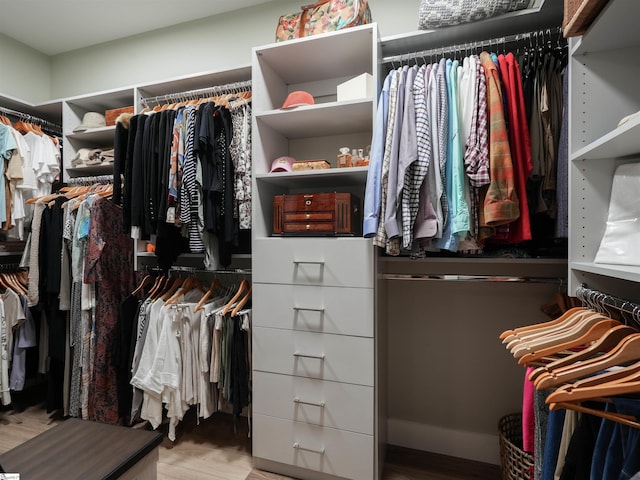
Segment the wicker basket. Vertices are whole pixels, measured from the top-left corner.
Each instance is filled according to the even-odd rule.
[[[532,454],[522,450],[522,417],[521,413],[515,413],[504,416],[500,419],[498,424],[500,435],[499,439],[501,463],[502,480],[533,480],[534,459]]]
[[[565,38],[576,36],[584,34],[591,24],[606,5],[609,0],[564,0],[563,34]]]

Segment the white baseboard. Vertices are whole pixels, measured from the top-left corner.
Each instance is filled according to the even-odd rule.
[[[497,465],[500,465],[499,446],[499,436],[447,429],[446,428],[389,418],[387,422],[388,432],[387,443],[402,447],[425,451],[461,458]]]

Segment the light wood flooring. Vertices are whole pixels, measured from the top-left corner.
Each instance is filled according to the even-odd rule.
[[[289,480],[285,477],[253,470],[250,449],[249,431],[246,418],[241,418],[235,426],[231,415],[217,414],[197,425],[194,413],[190,411],[178,427],[176,442],[169,441],[164,427],[165,438],[160,448],[158,471],[158,480]],[[496,480],[500,478],[499,468],[495,466],[396,447],[389,446],[382,480]],[[47,414],[42,404],[17,403],[14,410],[0,411],[0,453],[5,452],[64,420],[58,417]]]

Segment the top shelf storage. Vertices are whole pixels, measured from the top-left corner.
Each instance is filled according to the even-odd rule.
[[[517,11],[484,20],[439,29],[415,31],[404,34],[381,38],[381,45],[383,57],[394,56],[428,49],[461,44],[527,32],[548,29],[550,25],[560,25],[563,17],[563,2],[559,0],[540,0],[531,8]]]
[[[579,55],[640,46],[640,37],[637,31],[637,18],[633,15],[629,15],[629,10],[637,4],[637,0],[618,0],[614,2],[610,1],[594,22],[588,31],[574,47],[573,55]]]
[[[288,85],[314,82],[332,77],[337,67],[343,76],[358,75],[364,72],[371,73],[372,56],[375,52],[371,51],[371,37],[374,32],[369,24],[332,33],[302,38],[284,42],[274,43],[254,49],[261,66],[267,65],[273,73],[279,77],[284,84]],[[345,42],[345,34],[349,36]],[[369,55],[362,54],[369,51]]]

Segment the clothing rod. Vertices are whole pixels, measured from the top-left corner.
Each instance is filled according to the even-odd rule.
[[[217,275],[219,274],[252,275],[251,270],[243,269],[235,268],[237,269],[227,269],[209,270],[200,268],[185,266],[181,266],[177,265],[169,268],[169,273],[175,272],[198,273],[205,273]]]
[[[589,306],[597,310],[606,310],[610,308],[626,313],[630,314],[633,319],[640,327],[640,305],[630,301],[590,288],[585,284],[581,284],[576,290],[576,296],[584,305]]]
[[[566,41],[562,36],[562,27],[555,27],[548,29],[522,33],[489,39],[453,45],[437,47],[425,50],[385,57],[381,60],[383,64],[393,63],[397,62],[401,63],[408,60],[420,57],[424,57],[468,50],[472,50],[510,43],[515,43],[529,40],[532,47],[539,46],[541,41],[551,42],[551,37],[556,35],[558,44],[566,47]]]
[[[77,185],[89,185],[99,183],[113,183],[114,179],[113,180],[113,175],[99,175],[95,176],[90,176],[72,177],[67,180],[66,184]]]
[[[557,277],[539,277],[517,276],[485,275],[470,275],[448,274],[379,274],[378,278],[386,280],[428,281],[458,281],[471,282],[522,283],[530,283],[553,284],[562,286],[566,284],[566,279]]]
[[[0,113],[3,113],[7,115],[13,116],[32,123],[36,123],[53,133],[60,135],[62,135],[62,126],[44,119],[22,112],[8,108],[0,106]]]
[[[151,103],[158,105],[165,103],[169,100],[173,100],[181,98],[192,98],[192,99],[212,94],[219,95],[243,91],[246,91],[251,88],[251,80],[246,80],[215,86],[161,95],[154,97],[141,97],[141,101],[146,108]]]

